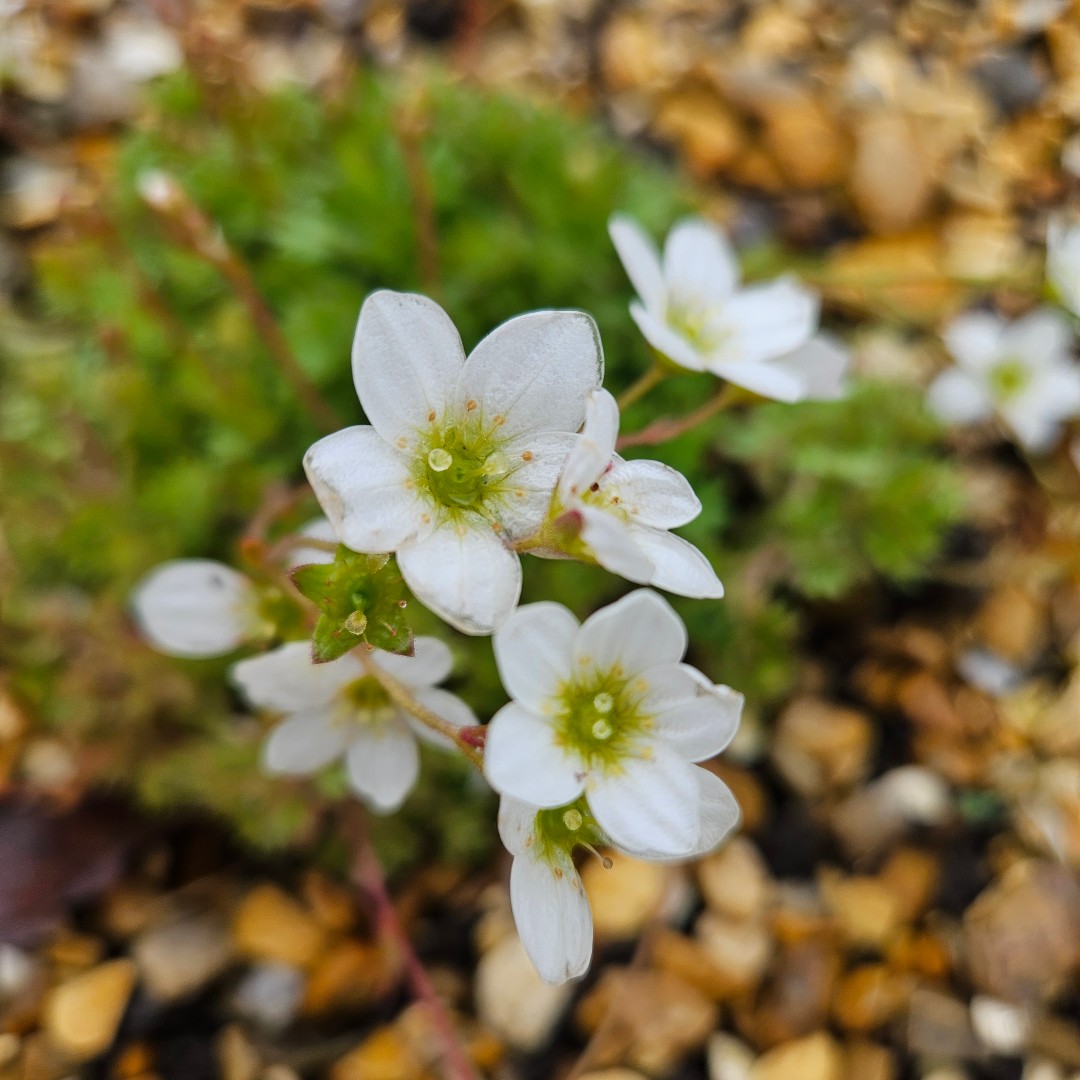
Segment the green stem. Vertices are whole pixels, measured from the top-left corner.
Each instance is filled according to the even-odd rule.
[[[748,400],[746,392],[729,384],[724,384],[712,398],[682,418],[661,418],[640,431],[622,436],[617,442],[617,449],[635,446],[652,446],[669,441],[698,426],[719,413],[743,401]]]
[[[635,382],[618,397],[617,403],[620,410],[624,410],[642,398],[654,387],[666,377],[668,371],[660,362],[656,362]]]

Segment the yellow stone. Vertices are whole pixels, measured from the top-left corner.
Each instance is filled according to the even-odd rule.
[[[845,1070],[845,1064],[843,1052],[831,1036],[822,1031],[806,1037],[783,1044],[769,1051],[756,1061],[751,1070],[749,1080],[842,1080]]]
[[[330,1080],[420,1080],[424,1075],[424,1069],[413,1050],[394,1027],[383,1027],[372,1034],[362,1043],[335,1063],[329,1073]]]
[[[298,902],[274,885],[265,884],[255,887],[242,901],[234,917],[233,932],[237,949],[246,956],[256,959],[276,962],[304,969],[312,965],[325,945],[325,930]]]
[[[612,866],[606,869],[598,860],[589,860],[582,869],[582,880],[591,906],[596,936],[602,939],[621,939],[636,936],[642,929],[657,909],[664,891],[668,872],[664,867],[656,863],[637,860],[625,855],[616,854]]]
[[[112,1043],[136,981],[136,966],[130,959],[117,959],[100,965],[69,980],[53,990],[46,1001],[44,1013],[44,1028],[50,1040],[57,1049],[76,1061],[88,1060],[104,1052]]]

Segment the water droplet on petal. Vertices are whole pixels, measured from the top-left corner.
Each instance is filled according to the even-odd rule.
[[[453,457],[449,452],[442,448],[433,448],[428,455],[428,465],[433,471],[441,473],[449,469],[453,462]]]
[[[563,813],[562,819],[565,826],[571,831],[576,831],[581,828],[583,821],[582,813],[574,808],[570,808]]]
[[[602,740],[606,740],[612,735],[613,729],[610,723],[603,719],[599,719],[592,725],[591,732],[595,739]]]
[[[614,698],[609,692],[598,692],[593,699],[593,706],[597,712],[604,714],[610,713],[614,706]]]

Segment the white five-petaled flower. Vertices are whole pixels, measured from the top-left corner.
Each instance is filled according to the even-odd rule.
[[[666,530],[691,522],[701,512],[701,504],[687,480],[679,472],[659,462],[647,460],[626,461],[614,452],[620,423],[617,403],[608,391],[601,389],[590,394],[582,436],[567,460],[557,487],[554,518],[570,512],[581,527],[577,539],[601,566],[628,579],[694,598],[719,598],[724,588],[707,559],[690,543]]]
[[[1058,436],[1063,421],[1080,413],[1080,370],[1071,357],[1072,332],[1065,316],[1046,306],[1010,323],[991,313],[973,312],[956,317],[943,331],[944,342],[957,364],[939,374],[928,390],[928,404],[944,421],[961,424],[984,420],[997,413],[1030,452],[1047,450]]]
[[[560,983],[585,973],[591,958],[593,939],[591,911],[572,855],[578,846],[597,854],[599,846],[612,847],[612,842],[598,824],[585,797],[556,808],[540,808],[504,795],[500,802],[498,826],[501,839],[513,858],[510,877],[511,907],[520,938],[540,976],[549,983]],[[739,811],[727,788],[711,773],[696,767],[693,772],[701,807],[702,829],[694,846],[682,854],[681,859],[697,858],[716,847],[737,824]],[[667,855],[646,847],[626,852],[641,859],[668,859]]]
[[[265,622],[261,615],[259,589],[247,576],[222,563],[207,559],[179,559],[162,563],[149,572],[136,587],[131,598],[132,611],[141,635],[148,643],[161,652],[181,658],[205,658],[223,655],[260,636]]]
[[[322,506],[344,544],[360,553],[395,552],[405,581],[420,600],[454,626],[473,635],[490,633],[514,610],[520,593],[521,567],[513,544],[532,535],[544,520],[559,473],[584,419],[586,397],[602,382],[603,360],[596,323],[583,312],[543,311],[517,317],[495,329],[466,358],[459,335],[443,309],[425,297],[383,291],[371,295],[362,307],[353,348],[353,380],[371,426],[353,426],[320,440],[305,455],[305,470]]]
[[[700,672],[680,662],[687,646],[686,628],[667,602],[650,590],[639,590],[596,612],[582,624],[563,606],[546,601],[521,607],[495,635],[494,647],[501,680],[513,700],[497,713],[488,728],[484,758],[485,774],[499,793],[542,808],[561,807],[583,797],[604,837],[621,849],[643,858],[681,858],[698,849],[703,836],[716,836],[719,821],[725,830],[737,820],[737,805],[719,778],[694,764],[718,754],[736,734],[743,698],[728,687],[712,685]]]
[[[1049,221],[1047,238],[1046,275],[1060,303],[1075,315],[1080,317],[1080,224],[1068,224],[1062,217],[1054,217]]]
[[[708,371],[757,394],[789,402],[805,399],[809,391],[807,379],[796,368],[775,362],[808,341],[818,325],[819,301],[816,295],[792,279],[782,278],[765,284],[740,287],[738,262],[724,234],[703,218],[686,219],[676,224],[667,236],[662,258],[652,241],[632,219],[616,214],[609,223],[609,233],[639,299],[630,305],[630,313],[651,347],[674,364],[695,371]]]
[[[419,769],[417,734],[436,745],[451,747],[449,740],[413,720],[395,705],[382,685],[354,653],[323,664],[312,663],[310,642],[290,642],[266,653],[240,661],[231,670],[235,682],[251,705],[284,714],[284,720],[273,730],[264,747],[263,762],[269,772],[292,775],[310,775],[344,754],[348,780],[353,790],[376,811],[389,814],[399,807],[415,784]],[[365,658],[404,686],[420,704],[459,728],[478,723],[470,708],[458,697],[435,686],[450,673],[452,661],[449,647],[435,638],[417,637],[413,657],[397,656],[377,649]]]

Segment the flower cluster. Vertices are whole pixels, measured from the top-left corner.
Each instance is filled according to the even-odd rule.
[[[556,983],[586,970],[592,950],[591,916],[574,863],[576,849],[602,847],[646,860],[694,858],[716,846],[738,822],[739,806],[717,775],[701,764],[725,749],[739,726],[743,697],[682,662],[689,643],[684,623],[657,593],[642,588],[579,622],[567,608],[547,601],[519,607],[523,554],[588,562],[640,584],[695,598],[720,598],[724,589],[706,555],[672,530],[695,520],[703,507],[685,476],[657,460],[626,460],[617,452],[620,405],[602,385],[605,366],[597,326],[583,311],[538,311],[496,327],[468,356],[447,313],[425,297],[379,290],[362,304],[352,352],[352,377],[368,423],[331,433],[308,449],[303,466],[325,518],[274,544],[245,548],[252,577],[206,559],[179,560],[152,570],[133,595],[134,615],[146,639],[163,651],[187,658],[229,654],[243,645],[275,646],[232,665],[231,680],[248,704],[275,717],[262,751],[267,771],[308,776],[343,758],[348,785],[375,812],[399,808],[420,774],[419,740],[467,753],[501,797],[498,831],[514,856],[510,894],[522,938],[542,977]],[[618,215],[610,223],[611,236],[639,296],[630,313],[659,359],[647,382],[687,369],[710,372],[746,392],[787,401],[840,396],[849,358],[839,343],[817,332],[818,300],[791,279],[740,287],[737,263],[722,233],[703,220],[684,221],[671,230],[662,260],[637,225]],[[492,635],[497,667],[510,700],[483,729],[464,700],[437,686],[451,674],[452,651],[435,637],[413,637],[405,616],[404,587],[450,625],[468,635]],[[281,584],[289,564],[298,597]]]

